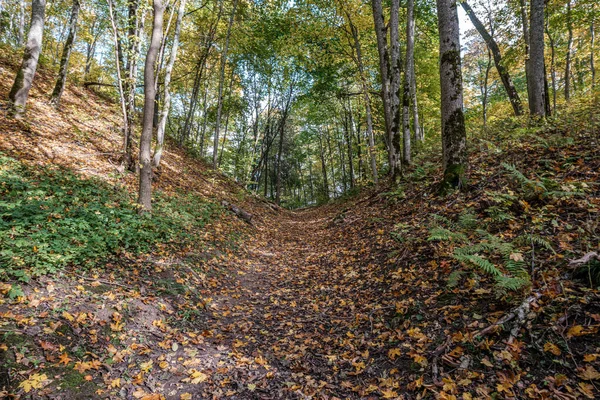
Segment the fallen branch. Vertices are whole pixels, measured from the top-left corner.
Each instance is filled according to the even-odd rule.
[[[588,263],[594,260],[600,261],[600,255],[596,252],[589,252],[579,259],[569,261],[569,265],[571,268],[575,268]]]
[[[481,338],[494,330],[499,326],[504,324],[510,321],[516,317],[519,316],[518,324],[516,324],[519,328],[516,327],[511,330],[511,338],[517,334],[520,328],[520,324],[524,321],[529,311],[531,303],[540,298],[541,294],[537,292],[531,296],[524,300],[522,304],[491,325],[476,333],[475,332],[474,338]],[[516,333],[514,332],[516,328]]]
[[[133,289],[133,287],[128,285],[103,280],[99,279],[89,278],[81,275],[75,274],[75,276],[82,279],[93,282],[98,282],[102,284],[111,285],[117,286],[129,289]]]
[[[235,205],[223,200],[221,204],[225,208],[231,211],[239,218],[251,225],[253,225],[252,222],[253,215],[240,208]]]

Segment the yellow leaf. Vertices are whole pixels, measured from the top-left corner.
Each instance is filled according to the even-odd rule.
[[[206,381],[208,378],[208,376],[202,372],[195,369],[192,369],[188,371],[189,375],[189,377],[182,380],[182,381],[187,382],[189,382],[193,384],[197,384]]]
[[[583,326],[579,325],[575,325],[569,329],[566,336],[570,338],[576,336],[581,336],[584,334],[583,331],[584,330]]]
[[[585,354],[583,360],[586,362],[593,362],[598,358],[599,354]]]
[[[68,312],[63,310],[62,316],[70,322],[73,322],[75,318],[73,318],[75,317]]]
[[[19,386],[21,388],[28,394],[32,389],[39,389],[45,386],[49,382],[46,374],[32,374],[28,379],[20,383]]]
[[[383,398],[388,399],[390,399],[398,397],[398,394],[394,391],[391,389],[387,389],[389,390],[382,390],[381,392],[383,396]]]
[[[391,360],[395,360],[395,358],[402,355],[402,353],[401,349],[397,348],[393,348],[395,349],[390,349],[388,352],[388,356]]]
[[[110,387],[114,388],[118,388],[122,386],[121,385],[120,378],[115,378],[117,379],[112,380],[110,384]]]
[[[145,363],[140,364],[140,367],[143,372],[148,372],[152,369],[153,363],[153,361],[151,360]]]
[[[188,393],[184,393],[180,395],[180,400],[192,400],[192,394]]]
[[[559,347],[554,344],[550,342],[546,342],[544,345],[544,351],[551,353],[557,356],[558,356],[562,353]]]

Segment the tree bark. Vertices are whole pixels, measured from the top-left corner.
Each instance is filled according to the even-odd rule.
[[[525,71],[527,86],[527,92],[528,104],[532,103],[531,102],[531,93],[530,82],[531,80],[529,76],[530,74],[530,42],[529,25],[526,0],[519,0],[520,7],[521,21],[522,25],[524,44],[525,67]]]
[[[362,61],[362,55],[360,43],[358,35],[358,30],[352,21],[349,13],[346,12],[354,41],[356,56],[356,60],[360,76],[362,82],[365,105],[366,118],[367,122],[367,131],[369,143],[369,149],[373,181],[376,185],[378,182],[378,174],[376,162],[375,146],[373,128],[372,116],[369,92]]]
[[[221,55],[219,84],[217,104],[217,114],[216,118],[214,139],[213,146],[213,167],[215,170],[218,166],[218,156],[219,134],[223,101],[223,90],[226,64],[231,32],[233,24],[238,1],[239,0],[233,0],[233,5],[230,17],[223,51]]]
[[[406,64],[404,76],[402,108],[403,132],[403,162],[410,166],[411,161],[411,139],[409,107],[410,107],[410,89],[412,78],[411,70],[414,60],[414,34],[415,28],[414,23],[414,0],[407,0],[407,7],[406,41]]]
[[[37,67],[39,56],[41,52],[45,16],[46,0],[33,0],[30,27],[21,66],[17,73],[15,80],[9,94],[10,108],[9,113],[16,118],[21,118],[24,116],[26,104]]]
[[[493,55],[495,65],[511,104],[515,115],[519,116],[523,114],[523,107],[518,93],[503,62],[499,47],[494,39],[487,30],[481,21],[477,17],[472,9],[466,1],[462,1],[461,4],[473,24],[486,43]]]
[[[152,192],[152,170],[151,147],[155,101],[155,73],[154,69],[162,38],[164,7],[162,0],[153,0],[153,26],[150,44],[146,57],[144,72],[144,85],[145,97],[144,104],[142,133],[140,139],[140,151],[139,155],[140,169],[139,192],[138,202],[140,206],[140,213],[146,212],[150,212],[152,208],[151,200]]]
[[[18,24],[18,28],[17,47],[20,48],[23,46],[24,37],[25,23],[25,0],[19,0],[19,9]]]
[[[109,8],[109,15],[111,23],[113,35],[115,56],[116,64],[117,80],[120,98],[121,109],[123,117],[123,125],[124,139],[123,148],[124,154],[126,150],[129,128],[129,120],[127,116],[127,109],[125,93],[122,76],[121,65],[122,67],[121,59],[122,57],[119,43],[118,30],[116,22],[112,0],[107,0]]]
[[[169,85],[171,80],[172,72],[177,55],[182,22],[183,16],[185,12],[186,0],[180,0],[174,36],[169,61],[166,68],[163,89],[163,98],[164,104],[160,114],[160,118],[157,130],[157,143],[153,158],[154,166],[158,167],[162,156],[164,144],[165,130],[166,124],[170,109],[171,101],[171,97]]]
[[[387,36],[381,0],[372,0],[372,6],[379,58],[379,65],[382,87],[381,95],[384,109],[384,118],[386,134],[388,145],[391,143],[392,133],[393,115],[391,102],[390,81],[391,68],[387,42]],[[390,146],[388,152],[389,163],[393,164],[392,151]],[[396,29],[397,27],[397,12],[396,14]]]
[[[400,49],[399,28],[399,14],[400,0],[392,0],[390,11],[390,33],[391,51],[390,55],[391,61],[390,90],[392,123],[390,136],[388,140],[389,144],[390,162],[390,175],[394,180],[398,179],[402,172],[402,150],[400,144],[401,140],[402,119],[401,101],[405,98],[400,93],[403,89],[401,76],[402,72],[402,62]]]
[[[323,178],[323,188],[324,194],[327,200],[329,199],[329,188],[325,158],[322,141],[321,133],[319,133],[319,148],[320,152],[321,166]]]
[[[570,99],[570,94],[571,66],[571,58],[573,37],[572,14],[571,0],[567,0],[567,6],[566,19],[568,34],[565,62],[564,89],[564,96],[567,103]]]
[[[67,38],[64,45],[59,70],[59,75],[50,100],[52,105],[57,108],[59,106],[61,97],[65,87],[68,70],[69,61],[73,46],[76,39],[78,18],[81,6],[79,0],[73,0],[69,24],[69,30]]]
[[[549,20],[547,15],[546,20],[545,32],[548,37],[549,41],[551,55],[550,68],[551,81],[552,91],[552,107],[551,114],[555,113],[556,109],[557,90],[556,77],[556,61],[555,40],[551,33],[549,29]]]
[[[440,72],[441,94],[442,138],[443,164],[444,174],[441,187],[442,193],[451,188],[460,188],[465,186],[466,150],[466,134],[463,109],[463,93],[460,48],[460,36],[456,0],[437,0],[437,9],[440,40]]]
[[[530,19],[530,70],[528,87],[530,88],[530,102],[529,106],[531,115],[539,117],[546,117],[546,111],[545,69],[544,60],[544,0],[531,0]]]
[[[595,58],[595,22],[594,15],[595,7],[592,10],[592,15],[590,25],[590,59],[591,81],[591,85],[592,91],[595,89],[596,73],[594,58]],[[594,7],[596,6],[591,6]]]

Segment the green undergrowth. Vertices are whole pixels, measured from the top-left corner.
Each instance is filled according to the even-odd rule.
[[[197,242],[203,226],[220,212],[220,207],[192,196],[166,196],[159,193],[155,196],[152,215],[138,215],[137,208],[129,194],[124,189],[116,188],[98,179],[88,179],[82,178],[65,169],[31,167],[0,154],[0,279],[28,281],[30,277],[53,273],[66,266],[93,267],[113,256],[123,255],[134,256],[152,251],[158,243],[174,247]]]

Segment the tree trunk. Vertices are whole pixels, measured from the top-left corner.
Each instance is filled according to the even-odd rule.
[[[330,198],[329,195],[329,188],[325,158],[323,147],[321,134],[319,132],[319,146],[321,163],[323,179],[323,188],[324,194],[327,200]]]
[[[413,116],[413,126],[415,139],[417,142],[421,142],[424,140],[420,124],[419,117],[417,93],[416,82],[416,76],[415,61],[413,56],[413,60],[410,71],[411,75],[411,93]]]
[[[153,26],[150,44],[146,57],[144,72],[144,87],[145,95],[144,104],[142,133],[140,139],[140,151],[139,156],[140,170],[139,193],[138,202],[140,206],[140,212],[150,212],[152,208],[151,200],[152,192],[152,170],[151,147],[155,101],[155,73],[154,69],[162,38],[163,16],[165,8],[161,0],[153,0]]]
[[[76,38],[78,17],[81,6],[79,0],[73,0],[73,2],[69,24],[69,30],[67,38],[63,48],[59,71],[59,75],[51,97],[51,104],[56,108],[59,106],[61,97],[65,87],[68,70],[68,66],[71,52]]]
[[[238,0],[233,0],[233,4],[228,26],[224,48],[221,56],[220,71],[217,105],[217,114],[216,118],[214,139],[213,148],[213,168],[218,168],[218,156],[219,134],[223,101],[223,91],[225,72],[226,62],[230,39],[231,31],[233,24]]]
[[[488,89],[489,75],[491,68],[491,61],[492,57],[490,49],[488,47],[488,56],[487,63],[485,69],[483,85],[482,90],[482,108],[483,128],[485,132],[487,125],[487,113],[488,93]]]
[[[541,117],[546,117],[546,102],[545,79],[544,50],[544,0],[531,0],[530,21],[530,70],[528,87],[530,88],[530,102],[529,106],[531,115]]]
[[[402,71],[402,62],[400,49],[399,28],[399,14],[400,0],[392,0],[390,12],[390,25],[391,59],[390,92],[392,120],[391,132],[388,140],[389,144],[390,162],[390,175],[395,181],[402,174],[402,150],[400,146],[401,129],[403,125],[401,113],[403,110],[400,103],[404,100],[400,92],[403,89],[401,77]]]
[[[469,5],[466,1],[462,1],[461,4],[473,24],[486,43],[488,47],[492,52],[496,68],[512,106],[515,115],[519,116],[523,114],[523,107],[520,98],[507,70],[503,63],[502,57],[498,46],[494,38],[490,34],[482,23],[475,14]]]
[[[530,86],[531,79],[530,78],[530,38],[528,17],[526,0],[520,0],[520,9],[521,19],[525,49],[524,48],[525,64],[525,71],[527,86],[527,90],[528,104],[531,104],[531,94],[532,90]]]
[[[30,27],[21,66],[17,73],[15,80],[9,94],[10,108],[10,114],[17,118],[21,118],[24,116],[26,104],[33,80],[37,67],[39,56],[41,52],[45,16],[46,0],[33,0]]]
[[[117,24],[115,18],[112,0],[107,0],[109,8],[109,15],[111,23],[113,35],[116,66],[117,77],[121,108],[123,119],[124,145],[123,150],[125,150],[127,143],[129,128],[129,120],[127,116],[127,111],[126,100],[121,68],[122,64],[120,61],[122,57],[120,49]]]
[[[387,38],[386,28],[383,13],[382,0],[372,0],[372,6],[379,58],[379,64],[382,86],[381,98],[383,102],[385,127],[388,144],[391,143],[393,118],[393,114],[391,102],[390,81],[391,68],[386,36]],[[387,150],[390,164],[393,163],[393,155],[391,147]],[[396,12],[396,30],[398,19]]]
[[[19,9],[18,24],[18,28],[17,47],[20,48],[23,46],[24,37],[25,23],[25,12],[26,14],[25,5],[25,0],[19,0]]]
[[[567,103],[570,99],[570,88],[571,66],[571,53],[573,37],[572,14],[571,0],[567,0],[567,7],[566,20],[568,32],[567,46],[565,60],[565,71],[564,80],[565,84],[564,89],[564,96]]]
[[[344,108],[344,134],[346,142],[347,148],[348,164],[349,168],[350,184],[350,188],[353,188],[355,184],[354,169],[353,162],[352,139],[353,135],[352,130],[353,129],[351,120],[350,111],[346,109],[345,104],[343,104]],[[347,101],[350,102],[350,100]]]
[[[590,43],[590,60],[591,80],[591,84],[592,92],[595,88],[596,74],[594,59],[595,57],[595,50],[594,52],[595,42],[595,24],[594,15],[592,14],[590,25],[590,34],[591,38]],[[594,13],[594,9],[592,9],[592,13]]]
[[[441,94],[442,138],[443,162],[444,174],[441,187],[442,193],[451,188],[460,188],[465,186],[466,150],[466,134],[463,109],[463,94],[460,49],[460,36],[456,0],[437,0],[437,9],[440,40],[440,72]]]
[[[154,166],[159,167],[161,158],[163,152],[165,131],[166,124],[170,109],[171,101],[171,96],[169,87],[171,79],[172,72],[177,55],[182,22],[182,20],[185,10],[186,0],[180,0],[180,2],[173,41],[169,61],[166,68],[163,89],[163,98],[164,104],[160,114],[160,118],[157,130],[157,143],[153,158]]]
[[[362,55],[360,43],[358,35],[358,30],[352,21],[349,13],[346,13],[348,18],[349,23],[354,41],[356,56],[356,60],[360,76],[362,82],[367,124],[367,131],[369,143],[369,149],[373,181],[376,185],[378,182],[378,174],[376,162],[375,144],[374,139],[372,116],[369,92],[362,61]]]
[[[551,54],[550,69],[551,80],[552,92],[552,108],[551,112],[552,114],[556,112],[557,86],[556,81],[557,81],[556,76],[556,65],[555,58],[556,60],[555,42],[554,38],[551,34],[549,28],[549,20],[550,19],[546,18],[546,24],[545,29],[547,37],[548,36]]]
[[[412,78],[411,70],[414,60],[414,33],[415,29],[414,22],[414,0],[407,0],[407,7],[406,41],[406,64],[404,76],[402,108],[403,130],[403,161],[409,166],[411,162],[411,139],[409,107],[410,105],[410,89]]]

